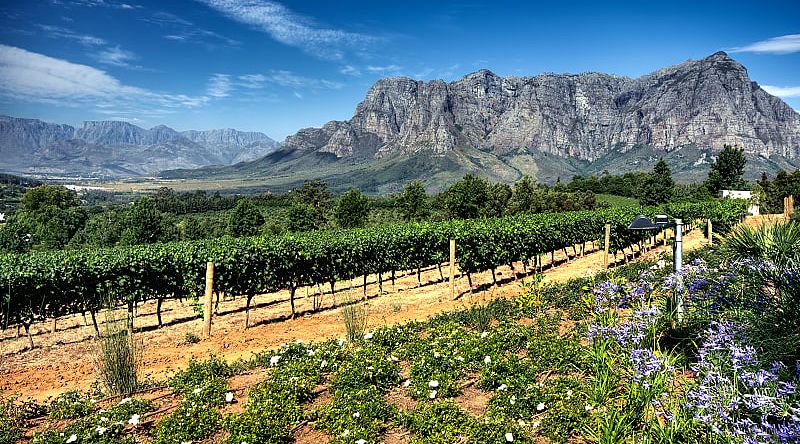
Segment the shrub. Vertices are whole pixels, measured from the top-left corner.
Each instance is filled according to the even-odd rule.
[[[56,419],[75,419],[87,416],[95,410],[94,404],[92,403],[88,394],[78,391],[68,391],[60,395],[53,400],[50,407],[50,417]]]
[[[139,387],[138,370],[141,359],[141,346],[132,333],[132,329],[123,327],[123,322],[117,318],[112,309],[107,309],[106,314],[106,319],[103,332],[98,339],[99,344],[96,352],[95,361],[101,383],[109,393],[114,395],[131,393]]]
[[[366,328],[366,309],[364,305],[356,301],[356,298],[348,298],[341,310],[343,320],[347,333],[347,337],[348,341],[352,342],[362,338]]]
[[[206,438],[219,429],[222,419],[221,414],[215,409],[209,408],[201,403],[190,401],[185,401],[180,404],[178,410],[161,420],[157,425],[154,432],[153,444],[177,444],[202,440]]]

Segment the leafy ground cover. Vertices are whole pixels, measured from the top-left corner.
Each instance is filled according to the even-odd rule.
[[[515,299],[501,299],[420,322],[377,328],[352,341],[342,339],[316,343],[294,343],[255,355],[252,359],[228,363],[216,358],[192,363],[165,383],[176,402],[163,412],[139,397],[97,403],[99,393],[66,393],[46,406],[33,406],[6,399],[0,414],[0,442],[16,442],[28,420],[46,413],[49,418],[29,440],[36,443],[155,442],[285,443],[294,441],[301,428],[312,428],[331,443],[388,443],[388,436],[418,443],[599,442],[800,443],[800,363],[799,307],[800,275],[795,254],[776,262],[762,256],[748,257],[745,249],[729,245],[691,253],[683,269],[672,274],[670,261],[644,261],[593,276],[551,286],[530,277]],[[266,374],[240,401],[229,390],[232,377],[259,368]],[[485,400],[476,410],[475,399]]]

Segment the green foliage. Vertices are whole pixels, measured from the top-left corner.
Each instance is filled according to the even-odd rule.
[[[338,226],[342,228],[356,228],[363,227],[366,223],[370,208],[369,198],[356,189],[351,189],[342,195],[338,201],[334,213],[334,218]]]
[[[366,328],[366,307],[354,299],[349,299],[341,309],[342,318],[347,334],[348,341],[352,342],[362,338]]]
[[[301,188],[293,190],[291,194],[293,195],[298,203],[309,206],[313,209],[316,216],[315,227],[321,227],[325,222],[325,213],[331,203],[333,196],[329,190],[326,182],[320,179],[306,180]]]
[[[294,232],[309,231],[317,228],[318,220],[318,213],[311,205],[300,203],[293,203],[290,208],[288,215],[288,221],[287,226],[288,230]]]
[[[228,386],[227,378],[232,375],[232,368],[224,361],[213,356],[206,361],[201,362],[191,359],[187,368],[179,372],[169,380],[169,385],[176,391],[184,395],[187,399],[200,404],[221,405],[224,401]]]
[[[784,198],[788,196],[794,196],[796,202],[795,207],[800,209],[800,170],[796,170],[790,174],[784,171],[779,171],[773,181],[769,181],[765,172],[762,176],[761,180],[757,182],[761,195],[759,199],[760,211],[763,214],[778,214],[784,212]],[[754,185],[754,194],[757,188]]]
[[[21,418],[18,418],[15,413],[14,398],[6,398],[0,397],[0,444],[12,444],[17,442],[22,438],[24,430],[21,423]]]
[[[445,193],[445,203],[448,213],[451,218],[462,219],[473,219],[482,215],[484,206],[489,199],[489,185],[486,180],[472,174],[468,174],[449,187]]]
[[[87,416],[96,410],[88,394],[78,391],[68,391],[55,398],[51,403],[49,413],[50,417],[56,419],[75,419]]]
[[[258,208],[248,199],[241,199],[237,204],[235,208],[230,212],[228,222],[228,234],[235,237],[246,236],[253,236],[259,234],[264,223],[264,218]]]
[[[428,198],[424,188],[420,181],[415,181],[406,185],[401,193],[396,197],[399,205],[403,220],[408,221],[421,221],[428,217],[430,212],[427,202]]]
[[[414,442],[445,444],[459,442],[459,436],[469,435],[469,431],[473,426],[474,422],[467,413],[451,400],[437,400],[431,403],[421,403],[413,410],[402,416],[401,420],[404,426],[418,438]]]
[[[747,188],[747,183],[743,180],[744,168],[746,161],[743,148],[736,148],[729,145],[725,145],[711,166],[705,185],[711,194],[717,196],[722,189],[735,190],[740,190]]]
[[[66,209],[78,206],[80,202],[75,192],[61,186],[44,184],[27,190],[20,200],[24,210],[33,212],[38,211],[50,206],[62,209]]]
[[[662,157],[655,165],[653,172],[646,177],[639,189],[639,200],[642,205],[656,205],[665,203],[671,200],[673,194],[674,182],[671,176],[671,171]]]
[[[222,416],[216,409],[210,408],[201,403],[187,400],[181,403],[177,410],[160,421],[155,427],[153,444],[178,444],[195,441],[202,440],[210,436],[217,431],[222,423]]]
[[[125,214],[125,227],[120,237],[120,244],[125,245],[133,245],[153,243],[161,241],[168,237],[169,228],[165,227],[165,216],[158,210],[153,202],[151,198],[142,198],[134,203],[129,211]]]
[[[726,236],[722,246],[722,251],[729,259],[738,260],[750,258],[755,259],[768,260],[781,267],[790,267],[800,265],[800,224],[790,221],[762,225],[758,227],[752,227],[741,225],[735,228]]]

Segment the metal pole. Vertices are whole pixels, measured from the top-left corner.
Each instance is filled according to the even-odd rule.
[[[675,232],[673,249],[674,257],[674,271],[677,272],[682,268],[682,237],[683,223],[681,219],[675,219]]]
[[[451,299],[455,299],[455,264],[456,248],[456,244],[455,239],[450,239],[450,245],[449,269],[449,273],[450,295]]]
[[[604,241],[604,269],[608,269],[609,261],[609,254],[610,234],[610,228],[611,228],[610,224],[605,224]]]

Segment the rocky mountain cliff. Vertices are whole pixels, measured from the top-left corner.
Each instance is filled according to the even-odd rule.
[[[275,150],[279,144],[262,133],[252,132],[242,132],[231,129],[180,132],[162,125],[147,129],[121,121],[88,121],[78,128],[65,125],[48,123],[38,120],[0,116],[0,168],[10,172],[78,175],[129,176],[153,174],[166,169],[187,168],[197,168],[210,165],[229,165],[239,162],[255,160]]]
[[[599,73],[567,74],[544,74],[532,77],[500,77],[487,70],[478,71],[451,83],[440,81],[423,82],[401,77],[380,80],[370,90],[350,121],[331,122],[320,128],[305,129],[286,139],[283,149],[314,150],[333,154],[340,158],[353,156],[374,157],[427,150],[440,154],[462,147],[484,148],[500,154],[518,149],[533,149],[549,154],[589,161],[597,160],[615,148],[623,152],[637,145],[647,145],[666,151],[689,145],[719,149],[725,144],[742,146],[749,153],[765,156],[800,157],[800,115],[779,99],[770,95],[749,79],[746,69],[722,51],[700,60],[691,60],[636,79]]]
[[[501,77],[485,69],[449,83],[438,80],[425,82],[403,77],[384,78],[373,85],[349,121],[332,121],[319,128],[304,128],[286,139],[281,150],[251,164],[172,175],[255,175],[286,176],[286,181],[298,179],[304,172],[309,177],[324,176],[348,184],[359,183],[371,190],[397,190],[398,184],[418,177],[437,187],[465,172],[475,172],[500,181],[513,181],[526,173],[548,183],[577,174],[600,173],[611,166],[616,174],[627,170],[648,169],[662,155],[670,162],[679,181],[703,180],[708,164],[725,143],[743,147],[751,160],[748,175],[755,178],[764,170],[795,167],[800,161],[800,115],[783,101],[769,94],[750,79],[745,68],[722,51],[699,60],[690,60],[635,79],[602,73],[544,74],[531,77]]]

